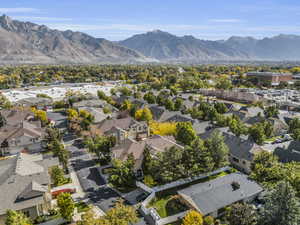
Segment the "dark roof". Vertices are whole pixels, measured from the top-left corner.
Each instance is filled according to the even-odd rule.
[[[0,160],[0,215],[5,214],[7,209],[19,210],[35,206],[44,202],[44,198],[42,194],[48,190],[48,186],[50,183],[50,179],[48,171],[48,168],[55,165],[59,165],[58,158],[43,158],[43,155],[32,155],[20,153],[16,156],[5,160]]]
[[[296,162],[300,162],[300,141],[290,141],[289,143],[284,146],[285,145],[278,146],[274,149],[273,153],[278,156],[280,161],[283,162],[290,162],[294,161]]]
[[[118,105],[122,105],[125,100],[129,100],[130,97],[126,96],[122,96],[124,95],[120,96],[113,96],[112,98]]]
[[[145,142],[138,142],[130,139],[126,139],[122,144],[115,147],[111,150],[114,156],[114,158],[116,158],[122,161],[126,161],[130,154],[132,154],[135,160],[135,169],[137,169],[141,167],[143,159],[143,154],[145,147]]]
[[[147,102],[141,99],[136,99],[132,97],[128,100],[131,102],[131,103],[139,107],[140,108],[141,108],[148,104]]]
[[[196,121],[193,125],[193,127],[197,134],[202,134],[210,130],[210,128],[211,130],[213,126],[210,121]]]
[[[67,116],[60,112],[47,112],[47,118],[49,119],[57,122],[58,121],[67,120]]]
[[[163,123],[164,122],[191,122],[192,124],[196,121],[193,119],[188,115],[184,115],[179,112],[170,112],[170,113],[167,117],[167,119],[161,119]]]
[[[74,103],[73,106],[73,107],[77,108],[86,107],[91,107],[102,108],[109,104],[105,102],[105,101],[97,99],[92,99],[90,100],[85,100],[78,102]]]
[[[30,98],[25,98],[18,101],[17,102],[18,105],[27,106],[47,106],[52,105],[53,101],[53,100],[49,98],[37,97],[28,97]]]
[[[4,117],[7,124],[10,125],[15,125],[20,123],[24,121],[24,120],[28,120],[33,119],[34,115],[34,114],[32,111],[28,110],[19,110],[14,109],[10,110],[3,110],[0,112],[3,117]]]
[[[242,200],[256,195],[263,191],[262,187],[257,184],[256,182],[249,180],[247,176],[241,173],[233,173],[204,183],[197,184],[184,189],[177,192],[200,211],[204,215],[217,211],[217,210]],[[235,190],[233,183],[235,183],[240,186]]]
[[[136,124],[140,123],[139,122],[135,120],[130,117],[125,117],[127,118],[117,119],[113,119],[105,120],[100,123],[99,123],[98,127],[102,133],[104,133],[110,130],[114,127],[120,128],[124,130],[125,130],[129,129],[132,125]]]
[[[156,105],[150,105],[149,108],[151,110],[153,117],[153,119],[158,121],[159,119],[160,121],[161,116],[165,113],[166,109],[163,107]]]
[[[172,136],[165,136],[155,135],[145,140],[146,146],[148,146],[153,149],[157,152],[162,152],[169,148],[170,148],[173,146],[175,146],[179,148],[184,148],[184,147],[176,143],[176,141],[174,137]]]
[[[255,153],[260,151],[263,149],[258,145],[253,142],[253,141],[246,136],[242,135],[243,136],[238,137],[229,131],[229,128],[225,127],[223,128],[218,128],[212,129],[201,135],[200,136],[201,138],[206,139],[210,137],[214,131],[220,131],[224,137],[224,141],[227,146],[228,146],[230,154],[240,159],[244,159],[250,161],[251,161]]]
[[[24,121],[19,124],[13,126],[7,125],[9,126],[5,126],[0,129],[0,143],[5,140],[9,140],[25,136],[32,138],[39,138],[43,136],[44,134],[44,129],[39,126],[39,124],[32,123],[26,122],[28,121]]]

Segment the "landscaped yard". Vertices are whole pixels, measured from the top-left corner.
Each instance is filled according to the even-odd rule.
[[[177,196],[177,191],[188,187],[192,185],[209,181],[229,174],[234,171],[226,171],[201,179],[197,180],[193,182],[179,186],[157,193],[156,192],[156,197],[151,201],[147,207],[149,208],[151,207],[155,208],[158,213],[162,218],[177,214],[178,213],[188,210],[188,207],[179,201],[178,194]]]
[[[89,207],[86,203],[82,202],[77,202],[75,205],[75,206],[77,209],[78,213],[85,212],[89,210],[90,209],[90,205]]]
[[[102,169],[102,173],[106,175],[109,175],[113,169],[112,167],[110,167]]]
[[[179,196],[175,195],[167,195],[163,196],[159,196],[153,199],[148,206],[149,208],[151,207],[155,208],[159,215],[163,218],[174,215],[181,212],[188,210],[188,207],[179,201]]]

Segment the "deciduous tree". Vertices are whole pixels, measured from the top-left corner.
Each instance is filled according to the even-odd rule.
[[[182,225],[203,225],[203,216],[201,214],[194,210],[192,210],[188,212],[183,219],[183,221]]]
[[[176,139],[182,143],[187,145],[191,144],[191,143],[196,137],[196,133],[192,126],[192,124],[188,122],[179,122],[181,123],[177,123],[176,128]]]
[[[276,187],[272,190],[269,193],[265,198],[265,203],[260,217],[259,224],[264,225],[296,225],[300,224],[300,199],[296,197],[296,194],[291,185],[287,182],[282,181],[278,183]]]
[[[237,203],[233,205],[232,205],[226,215],[226,219],[229,223],[231,225],[255,225],[257,221],[257,214],[255,210],[251,205],[244,203]]]
[[[32,223],[30,219],[25,216],[22,212],[18,212],[13,210],[7,210],[7,216],[5,221],[5,225],[32,225]]]
[[[72,217],[74,212],[75,206],[74,202],[70,194],[68,193],[60,193],[62,194],[58,195],[57,201],[57,205],[59,209],[59,211],[62,217],[68,221],[70,221]]]

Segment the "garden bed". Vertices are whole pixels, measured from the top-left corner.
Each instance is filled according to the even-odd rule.
[[[181,212],[183,212],[189,209],[188,206],[187,206],[180,201],[180,197],[178,195],[174,195],[170,194],[171,195],[158,196],[153,199],[149,204],[148,206],[149,208],[152,207],[156,209],[156,210],[162,219],[163,218],[177,214]]]
[[[102,169],[102,173],[105,175],[109,175],[113,169],[113,167],[110,167]]]
[[[76,204],[75,202],[75,206],[77,209],[78,213],[87,212],[90,208],[91,207],[84,202],[77,202]]]

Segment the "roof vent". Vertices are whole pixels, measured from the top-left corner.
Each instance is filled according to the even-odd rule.
[[[231,184],[233,191],[235,191],[239,189],[240,189],[240,184],[238,182],[234,181],[231,183]]]

